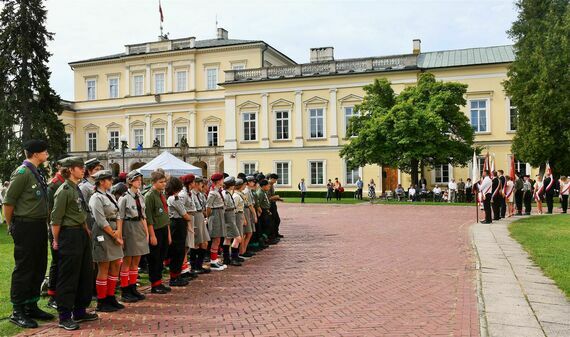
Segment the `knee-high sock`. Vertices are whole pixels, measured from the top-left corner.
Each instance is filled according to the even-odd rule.
[[[106,279],[97,279],[96,281],[96,285],[97,299],[103,299],[107,297],[107,284],[108,280]]]
[[[115,290],[117,282],[120,279],[116,276],[113,276],[109,275],[107,281],[107,296],[114,296],[115,294]]]

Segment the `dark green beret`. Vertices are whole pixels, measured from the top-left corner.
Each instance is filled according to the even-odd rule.
[[[84,162],[82,158],[80,157],[66,157],[68,158],[61,159],[59,162],[61,166],[69,168],[70,167],[82,167],[84,166]]]
[[[111,171],[109,170],[100,170],[92,175],[92,178],[96,181],[98,181],[106,179],[112,179],[113,176]]]
[[[265,186],[269,184],[268,180],[263,179],[263,180],[260,181],[259,184],[261,187]]]
[[[48,147],[48,143],[43,140],[28,140],[23,144],[23,148],[29,153],[38,153],[46,151]]]
[[[196,176],[194,182],[198,183],[202,183],[204,180],[202,177],[198,176]]]

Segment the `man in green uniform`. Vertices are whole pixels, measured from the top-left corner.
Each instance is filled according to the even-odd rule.
[[[271,234],[271,213],[270,209],[271,207],[268,195],[270,187],[269,181],[263,178],[259,183],[259,189],[255,192],[257,193],[258,203],[260,210],[258,221],[259,225],[260,223],[261,235],[260,239],[261,249],[266,247],[265,243],[268,239]]]
[[[29,140],[24,145],[26,160],[11,174],[11,181],[4,200],[4,212],[10,233],[13,238],[15,267],[12,274],[11,291],[11,301],[13,305],[13,311],[9,321],[23,328],[36,328],[39,324],[33,319],[49,320],[55,318],[50,314],[45,312],[38,308],[37,303],[40,297],[41,284],[45,276],[47,265],[47,232],[48,212],[47,185],[43,177],[38,170],[38,166],[47,161],[48,155],[46,142],[42,140]]]

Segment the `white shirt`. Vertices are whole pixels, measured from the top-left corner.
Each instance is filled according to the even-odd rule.
[[[410,196],[414,196],[416,193],[416,192],[415,188],[409,188],[408,192]]]
[[[484,194],[491,193],[492,184],[492,180],[488,177],[490,176],[486,176],[483,180],[480,186],[480,191]]]
[[[449,182],[448,184],[448,188],[451,190],[457,190],[457,183],[453,182]]]
[[[436,186],[433,190],[433,193],[436,194],[441,194],[441,188],[437,187]]]

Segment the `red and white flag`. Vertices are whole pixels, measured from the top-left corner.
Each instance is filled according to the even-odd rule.
[[[515,173],[516,175],[515,168],[515,157],[513,154],[511,157],[510,170],[509,175],[512,181],[514,181],[516,178]]]
[[[159,5],[160,21],[162,22],[164,21],[164,17],[163,12],[161,5],[161,1],[159,0]]]

